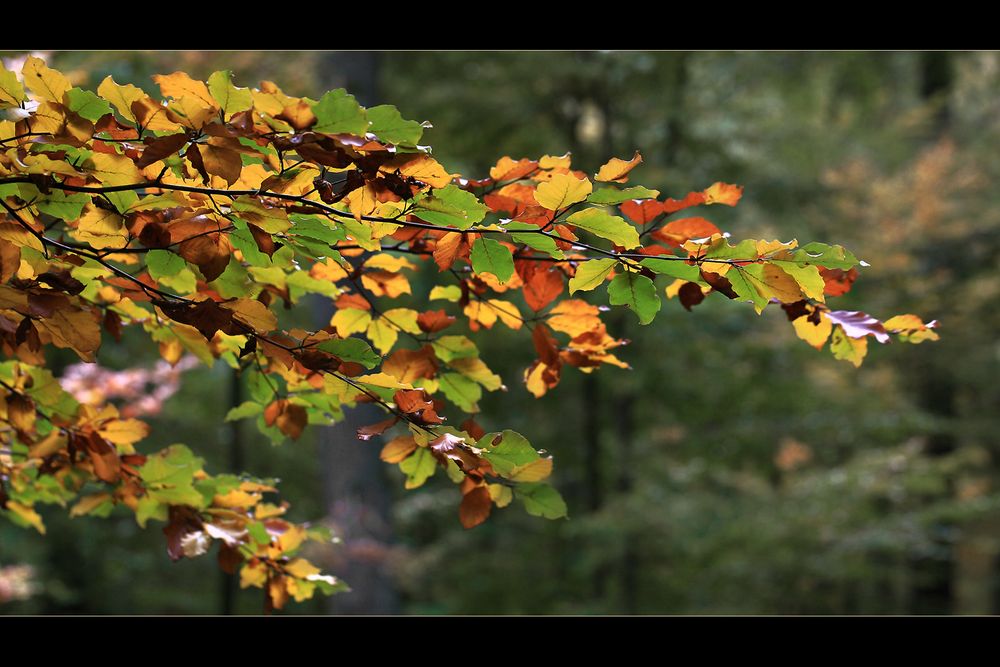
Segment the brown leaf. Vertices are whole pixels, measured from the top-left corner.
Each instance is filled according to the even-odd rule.
[[[357,429],[357,436],[359,440],[365,441],[369,440],[373,437],[381,434],[396,423],[400,419],[394,415],[383,421],[363,427]]]
[[[18,246],[4,239],[0,239],[0,283],[6,283],[17,271],[20,265],[21,250]]]
[[[180,303],[161,301],[154,302],[170,319],[192,326],[199,330],[208,340],[212,340],[217,331],[232,335],[244,334],[247,329],[234,321],[234,312],[223,308],[217,303],[211,300],[205,300],[192,303]]]
[[[459,510],[459,515],[460,521],[464,528],[469,529],[481,524],[489,517],[492,507],[492,503],[487,486],[483,485],[474,488],[468,493],[464,495]]]
[[[147,145],[140,157],[134,161],[137,167],[144,168],[155,162],[163,159],[178,152],[188,141],[188,135],[185,133],[179,133],[158,137],[151,139],[147,137],[146,141]]]
[[[18,430],[26,433],[33,431],[36,417],[36,412],[34,404],[32,400],[26,396],[16,393],[11,393],[6,397],[7,417],[10,423]]]
[[[705,297],[701,287],[697,283],[689,282],[685,282],[678,291],[678,296],[683,307],[689,311],[695,306],[701,303]]]
[[[433,408],[433,403],[427,397],[425,393],[421,388],[417,390],[399,390],[395,392],[393,400],[397,407],[403,412],[407,414],[415,413],[424,410]]]
[[[408,457],[418,446],[413,436],[400,436],[389,441],[382,449],[380,455],[381,460],[388,463],[398,463]]]
[[[738,299],[738,294],[733,290],[731,282],[726,277],[709,271],[701,270],[701,277],[715,290],[723,294],[731,299]]]
[[[119,480],[121,463],[115,447],[102,438],[96,432],[92,432],[86,436],[86,449],[94,468],[95,475],[104,482],[113,483]]]
[[[420,378],[433,378],[437,371],[437,364],[436,357],[431,346],[425,345],[418,350],[398,349],[383,361],[382,371],[396,378],[401,382],[411,383]]]
[[[239,153],[233,150],[216,146],[211,144],[200,144],[200,150],[202,161],[205,171],[209,174],[221,177],[231,186],[239,180],[243,167],[241,158]]]
[[[163,531],[167,538],[167,552],[172,561],[176,561],[186,556],[196,555],[198,545],[192,543],[197,541],[198,536],[203,534],[202,525],[192,509],[180,506],[169,507],[168,522]],[[206,549],[210,540],[205,536],[204,545]]]

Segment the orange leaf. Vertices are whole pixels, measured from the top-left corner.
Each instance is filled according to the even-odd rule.
[[[643,161],[640,151],[636,151],[632,159],[627,161],[617,158],[613,158],[600,168],[599,172],[596,174],[595,179],[602,182],[611,182],[624,183],[628,181],[628,174]]]

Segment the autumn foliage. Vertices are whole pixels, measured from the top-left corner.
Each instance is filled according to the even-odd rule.
[[[486,433],[474,419],[482,393],[506,387],[481,357],[471,335],[498,325],[525,332],[537,357],[519,378],[507,378],[539,398],[557,386],[569,366],[588,374],[604,364],[628,368],[602,318],[607,304],[632,309],[641,324],[652,323],[667,297],[689,311],[715,292],[760,311],[779,304],[802,340],[859,366],[870,342],[936,340],[935,324],[907,314],[881,321],[863,312],[832,310],[826,299],[848,292],[864,263],[840,245],[771,240],[733,240],[704,216],[712,205],[736,206],[743,188],[721,182],[676,199],[628,181],[643,157],[613,158],[592,175],[574,169],[569,155],[499,160],[483,179],[452,174],[420,143],[426,124],[403,119],[392,105],[363,108],[344,89],[327,92],[318,100],[290,97],[269,81],[255,89],[237,88],[228,72],[217,72],[201,83],[180,72],[154,77],[165,103],[136,87],[105,79],[95,92],[78,89],[37,58],[28,58],[20,75],[0,69],[0,340],[5,361],[0,362],[0,513],[15,522],[45,532],[36,504],[68,505],[70,514],[105,516],[120,505],[134,512],[137,523],[163,522],[170,559],[202,555],[216,545],[219,565],[246,585],[264,588],[269,607],[344,589],[345,585],[296,554],[306,540],[329,540],[326,530],[290,522],[271,482],[235,474],[209,474],[194,451],[180,443],[155,452],[141,450],[148,426],[98,391],[79,401],[46,367],[46,351],[54,345],[93,363],[104,338],[120,339],[126,327],[142,331],[172,366],[187,352],[209,365],[219,359],[244,375],[251,397],[226,418],[251,420],[274,441],[299,437],[307,426],[341,420],[345,409],[366,401],[383,407],[386,419],[358,429],[359,440],[387,436],[380,458],[404,472],[407,488],[419,487],[440,469],[459,486],[459,520],[469,529],[516,500],[531,514],[553,519],[567,515],[566,505],[549,480],[554,463],[513,430]],[[313,294],[331,300],[335,311],[328,325],[314,332],[282,325],[282,312]],[[420,272],[437,277],[429,293],[416,293],[411,278]]]

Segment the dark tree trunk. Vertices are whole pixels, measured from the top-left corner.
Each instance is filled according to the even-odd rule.
[[[322,485],[326,507],[335,532],[342,542],[333,571],[351,586],[352,592],[329,597],[328,611],[338,614],[391,614],[400,612],[399,598],[389,568],[388,555],[393,536],[391,520],[391,492],[385,476],[387,467],[379,460],[380,443],[377,438],[363,443],[356,438],[356,428],[383,419],[381,410],[369,404],[361,404],[358,408],[345,411],[345,420],[324,430],[320,437]],[[318,77],[324,90],[344,87],[365,107],[379,104],[378,75],[381,54],[374,52],[330,52],[320,55]],[[334,311],[328,299],[316,299],[314,303],[315,326],[327,326]]]

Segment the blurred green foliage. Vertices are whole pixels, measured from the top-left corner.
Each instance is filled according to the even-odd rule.
[[[533,356],[527,334],[496,328],[479,339],[484,356],[511,389],[482,399],[484,429],[514,428],[557,457],[556,482],[570,506],[570,520],[546,523],[514,512],[497,512],[486,525],[464,532],[456,519],[454,487],[446,482],[406,494],[393,469],[395,539],[386,557],[409,613],[988,613],[997,611],[1000,443],[997,439],[1000,209],[996,187],[1000,158],[992,148],[1000,137],[1000,53],[389,52],[377,54],[378,95],[408,118],[429,119],[436,126],[425,135],[446,168],[482,176],[500,156],[529,157],[573,151],[575,164],[592,172],[609,157],[643,152],[637,181],[677,198],[719,180],[746,186],[737,209],[709,213],[736,236],[841,242],[871,264],[838,308],[867,310],[880,317],[909,312],[940,320],[942,341],[918,346],[876,346],[860,370],[816,352],[796,338],[781,311],[755,316],[751,309],[710,297],[691,314],[670,300],[653,326],[640,328],[630,312],[612,320],[611,333],[633,340],[622,356],[634,370],[603,369],[591,377],[569,371],[558,389],[536,402],[521,386],[521,372]],[[31,563],[42,588],[34,597],[0,607],[14,613],[217,613],[226,594],[214,563],[203,559],[170,564],[157,530],[140,531],[126,516],[76,521],[50,510],[47,538],[0,524],[0,564]],[[50,59],[78,85],[95,86],[107,74],[151,89],[149,74],[184,70],[200,78],[219,68],[232,69],[240,86],[271,78],[293,94],[317,96],[335,78],[321,52],[56,52]],[[153,425],[152,447],[186,441],[216,470],[226,468],[228,370],[194,371]],[[247,433],[245,468],[257,475],[278,477],[298,519],[324,515],[316,434],[281,448]],[[102,348],[101,363],[120,368],[144,360],[141,341]],[[259,612],[258,595],[242,591],[234,610]],[[291,613],[321,613],[321,601],[292,607]]]

